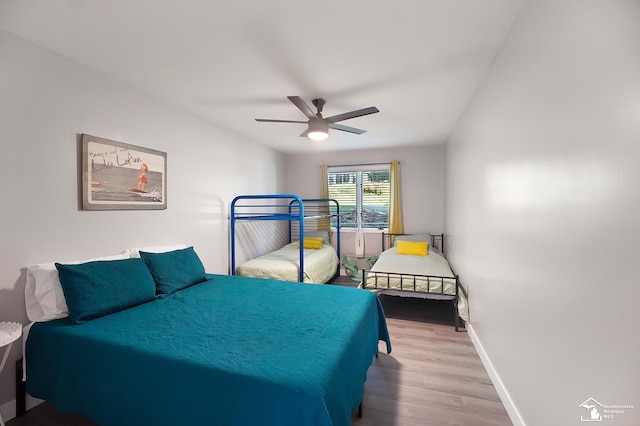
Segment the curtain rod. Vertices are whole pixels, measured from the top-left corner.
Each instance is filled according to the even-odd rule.
[[[353,163],[347,164],[340,164],[336,165],[336,164],[327,165],[327,167],[339,167],[360,166],[365,166],[384,165],[388,165],[392,162],[377,162],[373,163],[359,163],[351,164]],[[399,161],[398,164],[402,164],[405,162],[403,161]],[[321,165],[317,166],[321,168]]]

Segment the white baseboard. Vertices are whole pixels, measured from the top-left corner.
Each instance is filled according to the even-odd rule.
[[[473,328],[472,324],[468,323],[467,326],[467,332],[491,380],[514,426],[526,426],[526,424],[522,418],[509,393],[494,367],[483,346]]]
[[[14,399],[0,406],[0,412],[4,421],[6,422],[16,417],[16,400]],[[34,398],[28,395],[27,394],[25,403],[26,405],[26,411],[38,405],[44,401],[40,399]]]

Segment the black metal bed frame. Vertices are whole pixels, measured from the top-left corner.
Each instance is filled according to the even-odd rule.
[[[460,283],[459,276],[452,270],[454,277],[448,277],[432,275],[407,274],[396,272],[374,271],[362,269],[362,288],[377,291],[381,294],[386,294],[399,296],[419,298],[452,302],[454,317],[454,323],[455,331],[458,332],[461,320],[458,313],[459,289]],[[431,234],[431,243],[432,247],[438,247],[446,260],[444,234]],[[444,288],[445,280],[455,280],[455,294],[444,293]],[[397,236],[408,235],[410,234],[398,234],[382,233],[382,249],[385,250],[385,236],[390,239]],[[400,288],[391,288],[390,281],[391,278],[400,279]],[[426,281],[427,285],[427,291],[417,289],[418,279],[422,282]],[[440,284],[441,291],[431,291],[431,281]],[[367,283],[368,274],[374,276],[373,285]],[[378,278],[385,282],[378,285]],[[436,246],[435,241],[439,241],[439,246]]]

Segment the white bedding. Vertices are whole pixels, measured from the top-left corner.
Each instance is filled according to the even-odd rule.
[[[267,278],[288,281],[299,281],[299,250],[297,242],[293,242],[277,250],[247,261],[236,267],[236,274],[249,277]],[[323,244],[321,249],[304,249],[304,282],[313,283],[326,283],[336,274],[338,263],[338,258],[335,250],[331,245]]]
[[[421,275],[449,277],[453,279],[438,279],[422,277],[417,277],[415,281],[415,291],[421,292],[442,293],[450,295],[455,295],[455,282],[454,275],[447,261],[442,254],[434,250],[430,250],[427,256],[397,254],[397,247],[393,247],[381,253],[368,275],[365,288],[378,287],[375,291],[382,292],[386,289],[393,290],[404,290],[413,291],[414,279],[408,275]],[[458,304],[459,317],[468,322],[469,320],[467,299],[462,290],[460,290]],[[375,271],[380,272],[396,273],[397,275],[376,274]],[[444,282],[444,292],[441,286]],[[402,288],[401,285],[401,277],[402,273]]]

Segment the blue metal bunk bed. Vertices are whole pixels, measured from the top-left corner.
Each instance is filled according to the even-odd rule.
[[[329,221],[334,220],[336,224],[336,254],[338,261],[335,276],[340,276],[340,216],[339,203],[334,199],[323,198],[303,199],[294,194],[262,194],[258,195],[241,195],[234,198],[231,204],[230,243],[230,263],[231,275],[236,275],[236,226],[238,222],[251,221],[288,221],[288,240],[290,244],[296,240],[304,243],[305,235],[305,227],[310,223],[317,223],[321,220]],[[298,282],[305,282],[305,251],[304,244],[299,244],[299,253]],[[306,229],[307,233],[311,234],[312,230]]]

